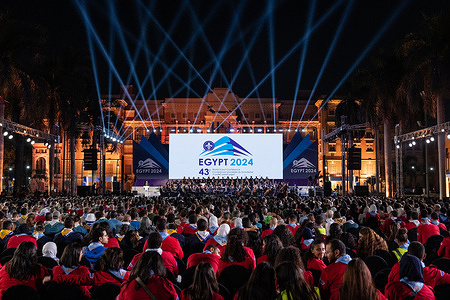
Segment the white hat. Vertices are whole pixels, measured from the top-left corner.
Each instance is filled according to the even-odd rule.
[[[88,213],[85,219],[86,222],[95,222],[96,219],[94,214],[90,213],[89,215]]]

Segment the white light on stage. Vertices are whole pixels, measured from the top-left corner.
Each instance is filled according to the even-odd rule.
[[[400,147],[400,145],[396,145],[396,148],[399,149]]]
[[[33,141],[32,139],[31,144],[34,145],[35,143],[34,139]]]
[[[434,136],[431,136],[430,139],[431,143],[432,142],[435,140]]]
[[[9,139],[12,139],[13,137],[12,133],[11,135],[8,136]]]
[[[3,134],[5,136],[7,136],[9,134],[6,130]]]
[[[258,132],[262,132],[262,129],[258,129]]]
[[[27,140],[27,142],[31,142],[31,138],[27,138],[26,142]]]
[[[157,131],[158,130],[154,129],[153,132],[156,133]]]
[[[146,131],[149,132],[150,130],[149,131],[148,127]]]
[[[427,138],[426,141],[427,145],[428,144],[431,142],[429,138]]]
[[[114,143],[116,140],[115,136],[112,140]]]
[[[416,142],[414,141],[412,141],[412,145],[416,145]]]
[[[50,143],[47,147],[50,149],[51,148],[51,144]]]
[[[230,133],[234,133],[236,131],[233,129],[234,128],[230,129]]]

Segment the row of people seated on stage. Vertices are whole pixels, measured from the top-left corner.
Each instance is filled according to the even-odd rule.
[[[199,196],[203,195],[232,196],[246,195],[259,196],[272,195],[282,191],[286,191],[288,187],[288,183],[272,180],[259,178],[251,179],[195,179],[173,180],[168,181],[165,185],[161,187],[161,196],[180,195],[195,195]]]

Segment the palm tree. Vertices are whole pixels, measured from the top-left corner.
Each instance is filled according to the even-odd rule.
[[[431,115],[436,117],[438,124],[444,123],[445,119],[444,98],[449,95],[449,89],[448,84],[450,77],[450,12],[444,12],[436,16],[426,18],[420,30],[415,33],[408,34],[401,45],[400,52],[405,61],[407,72],[402,84],[399,94],[405,99],[406,103],[415,104],[419,101],[422,101],[423,105],[416,108],[422,110]],[[438,145],[439,179],[440,199],[444,199],[446,190],[445,185],[445,140],[444,133],[440,132],[437,137]]]
[[[403,75],[403,70],[402,63],[396,55],[387,53],[380,51],[372,60],[369,68],[359,71],[350,79],[352,92],[362,100],[361,107],[364,116],[367,122],[377,129],[379,126],[383,125],[384,143],[384,156],[385,192],[387,197],[391,197],[393,194],[392,159],[391,155],[393,146],[392,139],[392,131],[393,125],[401,113],[399,111],[400,107],[397,102],[396,93],[401,79]]]

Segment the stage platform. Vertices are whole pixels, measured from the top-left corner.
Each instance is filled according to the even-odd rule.
[[[133,194],[138,197],[142,196],[149,197],[153,197],[160,196],[160,187],[158,186],[133,186],[131,191],[132,191]]]

